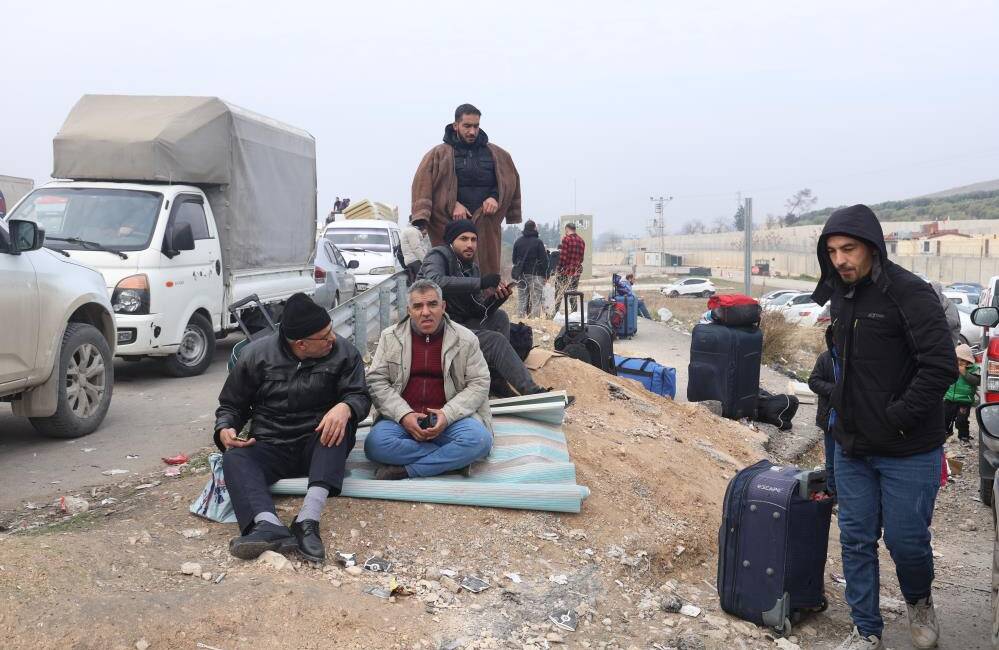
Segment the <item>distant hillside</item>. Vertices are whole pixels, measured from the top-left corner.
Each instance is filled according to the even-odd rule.
[[[999,191],[999,179],[989,181],[985,181],[962,186],[925,195],[919,198],[941,198],[955,196],[966,195],[981,192],[990,192]]]
[[[891,221],[923,221],[938,220],[999,219],[999,179],[967,186],[920,197],[898,201],[889,201],[870,206],[882,222]],[[824,223],[830,215],[838,207],[829,207],[803,214],[799,224],[803,225]],[[980,188],[972,191],[963,191],[969,188]]]

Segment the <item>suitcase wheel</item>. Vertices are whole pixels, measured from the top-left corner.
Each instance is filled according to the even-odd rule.
[[[792,635],[792,624],[790,618],[785,618],[783,623],[781,626],[773,628],[774,632],[780,637],[787,637]]]

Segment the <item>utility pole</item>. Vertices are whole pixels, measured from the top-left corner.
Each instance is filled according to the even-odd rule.
[[[653,203],[655,216],[652,220],[649,227],[650,235],[658,235],[659,241],[660,266],[665,268],[665,245],[664,241],[665,231],[665,225],[663,216],[665,204],[672,200],[673,196],[660,196],[656,197],[651,195],[650,200]]]
[[[751,273],[752,267],[752,198],[749,197],[745,198],[744,231],[745,238],[744,247],[744,291],[745,295],[751,295],[751,287],[752,277]]]

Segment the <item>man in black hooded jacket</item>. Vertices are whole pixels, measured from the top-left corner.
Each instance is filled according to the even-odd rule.
[[[812,297],[821,305],[831,300],[831,324],[826,339],[837,368],[837,381],[830,398],[830,427],[836,442],[835,467],[843,566],[847,585],[845,594],[856,627],[842,648],[873,650],[882,649],[877,542],[883,531],[908,608],[910,632],[915,648],[935,648],[939,632],[932,600],[933,563],[929,529],[940,478],[944,439],[943,395],[957,376],[957,363],[944,314],[930,285],[889,260],[879,220],[867,206],[857,205],[835,211],[829,218],[818,242],[817,253],[822,275]]]
[[[542,294],[549,267],[549,260],[546,248],[540,238],[536,223],[532,220],[526,220],[522,235],[515,241],[512,252],[513,276],[518,283],[518,316],[524,317],[529,315],[535,317],[539,316],[542,300]]]

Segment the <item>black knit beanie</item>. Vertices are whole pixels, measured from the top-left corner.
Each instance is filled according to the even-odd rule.
[[[327,311],[313,301],[311,297],[303,293],[296,293],[287,300],[282,316],[280,327],[283,336],[289,340],[298,340],[308,338],[324,329],[332,321]]]
[[[464,219],[450,221],[445,228],[444,233],[444,242],[449,245],[460,235],[467,232],[477,234],[477,230],[475,224],[470,220]]]

